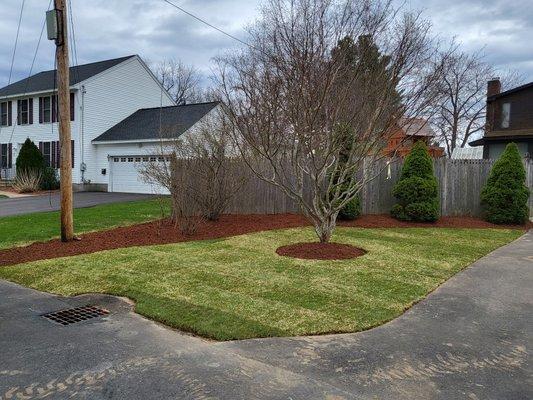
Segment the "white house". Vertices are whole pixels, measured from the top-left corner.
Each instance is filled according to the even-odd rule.
[[[161,145],[164,140],[171,140],[194,129],[195,125],[219,105],[215,102],[176,106],[173,100],[139,56],[134,55],[82,65],[70,68],[72,152],[73,158],[73,181],[75,190],[93,190],[123,192],[148,193],[160,190],[142,181],[138,173],[139,167],[144,162],[162,160]],[[39,146],[47,164],[55,168],[59,168],[59,152],[54,70],[39,73],[0,89],[0,169],[2,178],[15,176],[15,161],[22,144],[28,137]]]

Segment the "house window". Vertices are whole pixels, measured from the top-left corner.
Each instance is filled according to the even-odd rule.
[[[60,146],[59,141],[52,141],[48,142],[39,142],[39,149],[44,159],[45,165],[49,166],[53,168],[60,168]],[[74,168],[75,162],[75,154],[74,139],[71,142],[71,156],[72,168]]]
[[[52,166],[52,159],[51,142],[43,142],[42,153],[44,160],[46,166]]]
[[[56,102],[52,100],[52,96],[48,96],[44,97],[39,97],[39,117],[40,123],[46,123],[55,122],[56,113],[52,113],[53,108],[52,103],[56,104]]]
[[[17,105],[18,114],[17,115],[17,125],[24,125],[33,124],[33,98],[28,99],[24,99],[18,100]]]
[[[57,94],[52,96],[45,96],[39,98],[39,123],[53,123],[58,122],[58,118],[59,114],[58,109],[58,98]],[[74,93],[70,93],[70,120],[74,122],[75,104],[75,98]]]
[[[2,126],[11,126],[12,122],[11,112],[12,108],[10,100],[9,102],[2,102],[0,105],[0,121]]]
[[[509,128],[510,124],[510,120],[511,104],[509,103],[503,103],[502,106],[502,112],[501,127],[504,128]]]

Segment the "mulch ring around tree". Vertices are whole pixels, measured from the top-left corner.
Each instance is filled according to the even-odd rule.
[[[365,250],[347,244],[333,243],[308,242],[306,243],[298,243],[279,247],[276,251],[277,255],[301,259],[326,260],[339,260],[355,258],[366,254]]]
[[[138,246],[142,246],[221,238],[268,230],[300,227],[310,225],[302,216],[293,214],[279,214],[275,215],[223,215],[218,222],[207,222],[200,224],[196,232],[192,235],[182,235],[175,225],[168,220],[162,220],[88,233],[80,235],[80,241],[63,243],[58,239],[42,242],[37,242],[26,246],[0,250],[0,266],[5,266],[40,260],[93,253],[99,251]],[[533,228],[533,224],[518,226],[499,226],[471,217],[443,217],[434,223],[413,223],[398,221],[387,215],[365,215],[353,221],[339,222],[338,226],[345,227],[376,228],[440,227],[451,228],[502,228],[527,229]]]

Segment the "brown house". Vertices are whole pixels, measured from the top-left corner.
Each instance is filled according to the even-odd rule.
[[[389,137],[384,153],[390,157],[397,156],[404,157],[409,153],[413,146],[418,141],[423,141],[428,147],[430,155],[435,158],[440,157],[444,155],[444,148],[432,144],[436,135],[434,131],[426,120],[418,118],[414,119],[402,120]]]
[[[483,158],[488,159],[497,159],[501,154],[508,143],[512,142],[516,143],[521,154],[525,157],[531,157],[533,154],[533,82],[518,87],[501,93],[501,83],[498,77],[488,82],[487,93],[487,108],[485,133],[483,138],[468,143],[473,146],[483,146]]]

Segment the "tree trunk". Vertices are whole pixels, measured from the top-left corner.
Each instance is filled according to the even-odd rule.
[[[329,216],[320,221],[315,224],[315,230],[318,237],[321,243],[328,243],[330,240],[334,230],[336,226],[336,216]]]

